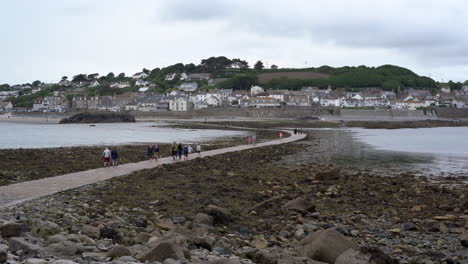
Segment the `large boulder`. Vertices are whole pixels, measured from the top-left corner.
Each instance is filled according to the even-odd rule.
[[[185,260],[184,249],[177,245],[176,240],[170,240],[162,242],[146,251],[136,257],[141,261],[144,262],[148,261],[151,262],[157,261],[162,262],[167,259],[171,258],[175,260],[181,260],[181,261]]]
[[[302,242],[303,246],[302,251],[302,255],[310,258],[314,260],[321,261],[329,263],[334,263],[337,257],[350,248],[354,247],[356,244],[352,241],[349,240],[342,235],[333,228],[329,228],[331,229],[321,230],[316,232],[304,238]]]
[[[354,248],[349,249],[344,252],[336,259],[335,264],[398,264],[398,261],[393,259],[387,255],[377,248],[363,247],[358,249]]]
[[[70,241],[62,241],[62,242],[50,244],[46,248],[47,253],[54,256],[73,256],[83,251],[83,249],[81,245],[74,243]]]
[[[468,247],[468,232],[463,232],[465,233],[462,233],[459,237],[460,242],[464,247]]]
[[[132,255],[131,250],[121,245],[116,244],[118,245],[114,245],[110,251],[108,252],[108,256],[112,258],[116,258],[126,256],[130,256]]]
[[[282,206],[283,209],[300,212],[314,212],[315,210],[315,206],[312,202],[305,199],[301,197],[296,198],[296,199],[289,201]]]
[[[12,237],[8,240],[9,242],[9,249],[13,252],[15,252],[21,250],[27,252],[33,253],[37,253],[43,251],[43,248],[40,246],[30,242],[25,239],[26,238],[20,237]]]
[[[321,181],[338,180],[340,177],[341,170],[339,169],[330,169],[332,170],[317,173],[315,176],[315,180]]]
[[[227,209],[214,205],[211,204],[207,206],[206,211],[207,214],[213,217],[213,222],[215,225],[219,224],[221,225],[226,224],[232,221],[232,217],[231,213]]]
[[[100,238],[100,228],[94,226],[88,225],[84,225],[80,228],[80,232],[85,235],[90,236],[88,237],[96,239]]]
[[[36,223],[32,229],[32,232],[39,236],[45,237],[57,234],[58,233],[62,230],[61,229],[59,225],[53,222],[49,221],[41,221]]]
[[[0,249],[0,263],[5,263],[7,261],[8,257],[7,251],[5,249],[1,248]]]
[[[5,238],[14,237],[19,237],[23,229],[23,225],[19,223],[11,222],[6,222],[1,225],[0,226],[0,235]]]
[[[195,223],[207,225],[213,225],[213,217],[209,215],[203,213],[199,213],[195,216],[194,221]]]

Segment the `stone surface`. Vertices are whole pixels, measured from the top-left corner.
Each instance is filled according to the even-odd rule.
[[[59,225],[53,222],[49,221],[40,221],[36,223],[32,229],[33,233],[34,233],[39,236],[45,237],[57,234],[58,233],[62,230],[61,229]]]
[[[174,240],[170,241],[166,241],[161,243],[157,245],[137,256],[138,259],[143,262],[147,261],[152,262],[157,261],[162,262],[168,258],[171,258],[177,260],[184,260],[185,256],[182,248],[176,244]]]
[[[112,258],[116,258],[126,256],[130,256],[132,255],[131,250],[125,247],[125,246],[120,245],[116,244],[118,245],[114,245],[110,251],[108,252],[108,256]]]
[[[220,224],[226,224],[232,221],[232,217],[231,213],[227,209],[211,204],[207,206],[206,210],[207,214],[213,217],[213,222],[215,225]]]
[[[289,201],[281,207],[287,210],[291,210],[301,212],[314,212],[315,210],[315,205],[311,202],[301,197],[296,198],[296,199]]]
[[[33,258],[28,258],[30,259],[26,259],[23,263],[24,264],[48,264],[48,261],[43,259]],[[0,262],[1,264],[1,260]]]
[[[302,251],[302,255],[318,261],[323,261],[329,263],[334,263],[334,262],[338,256],[351,247],[355,246],[355,243],[347,239],[341,234],[332,228],[329,229],[318,231],[304,238],[302,242],[304,246]]]
[[[79,245],[70,241],[63,241],[57,243],[51,244],[46,247],[46,251],[50,254],[54,256],[58,255],[59,256],[73,256],[82,251],[82,247]]]
[[[465,232],[459,236],[460,243],[465,247],[468,247],[468,232]]]
[[[22,229],[22,224],[13,222],[7,222],[0,225],[0,235],[5,238],[13,237],[17,237],[21,235]]]
[[[203,213],[199,213],[195,216],[194,221],[196,223],[208,225],[213,225],[213,217],[209,215]]]
[[[5,263],[7,260],[8,255],[6,250],[1,248],[0,249],[0,263]]]
[[[9,240],[10,249],[13,253],[17,251],[22,250],[26,252],[33,252],[35,253],[39,252],[43,250],[43,248],[26,240],[25,238],[21,237],[11,237]]]

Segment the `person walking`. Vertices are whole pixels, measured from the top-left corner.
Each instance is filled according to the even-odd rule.
[[[104,167],[108,167],[110,163],[111,153],[111,152],[107,146],[104,151],[102,156],[103,160]]]
[[[191,145],[188,145],[188,153],[189,155],[193,153],[193,149]]]
[[[279,134],[280,139],[282,139],[283,135],[282,131],[281,133],[280,131]]]
[[[252,137],[250,136],[248,136],[248,143],[249,145],[252,144]]]
[[[183,150],[184,160],[188,160],[189,149],[187,145],[186,144],[183,148]]]
[[[148,146],[147,151],[147,156],[148,156],[150,161],[153,160],[154,155],[154,151],[153,146],[149,145],[151,146]]]
[[[198,144],[196,146],[196,152],[198,153],[198,157],[201,157],[201,146],[202,145]]]
[[[297,128],[294,129],[294,134],[296,135],[298,132]]]
[[[160,157],[160,150],[158,145],[156,144],[157,145],[153,145],[154,152],[155,158],[157,161]]]
[[[172,154],[173,160],[175,160],[177,156],[177,147],[176,142],[174,142],[171,147]]]
[[[118,153],[116,149],[113,149],[111,152],[111,165],[113,166],[117,166],[118,164],[118,157],[119,157]]]
[[[256,134],[253,134],[252,139],[252,144],[255,145],[256,144],[256,140],[257,140]]]
[[[182,158],[182,156],[183,148],[181,143],[179,143],[177,147],[177,153],[180,161]]]

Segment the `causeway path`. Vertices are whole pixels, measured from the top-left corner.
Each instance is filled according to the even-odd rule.
[[[159,158],[157,162],[153,161],[144,161],[133,163],[119,165],[115,167],[99,168],[52,177],[9,185],[0,187],[0,209],[17,205],[32,200],[64,191],[107,180],[111,178],[127,175],[140,170],[154,168],[163,164],[171,164],[179,162],[184,162],[184,160],[173,160],[172,157]],[[210,156],[256,148],[287,143],[299,140],[305,138],[307,134],[294,134],[293,131],[283,130],[283,133],[286,132],[291,136],[265,142],[259,143],[254,146],[250,145],[243,145],[201,152],[201,158]],[[191,154],[192,159],[196,158],[196,154]],[[244,127],[242,129],[251,129]]]

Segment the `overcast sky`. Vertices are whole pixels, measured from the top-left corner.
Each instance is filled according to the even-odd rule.
[[[306,67],[357,65],[379,66],[385,64],[394,64],[409,68],[421,75],[430,76],[439,81],[464,81],[468,79],[468,0],[329,0],[325,1],[309,0],[143,0],[0,0],[0,82],[9,84],[31,82],[37,79],[48,82],[57,81],[65,75],[70,77],[79,73],[95,73],[106,74],[110,72],[132,74],[145,67],[149,69],[166,66],[180,62],[198,64],[201,59],[213,56],[222,56],[246,59],[252,65],[258,58],[268,65],[275,64],[281,67]]]

